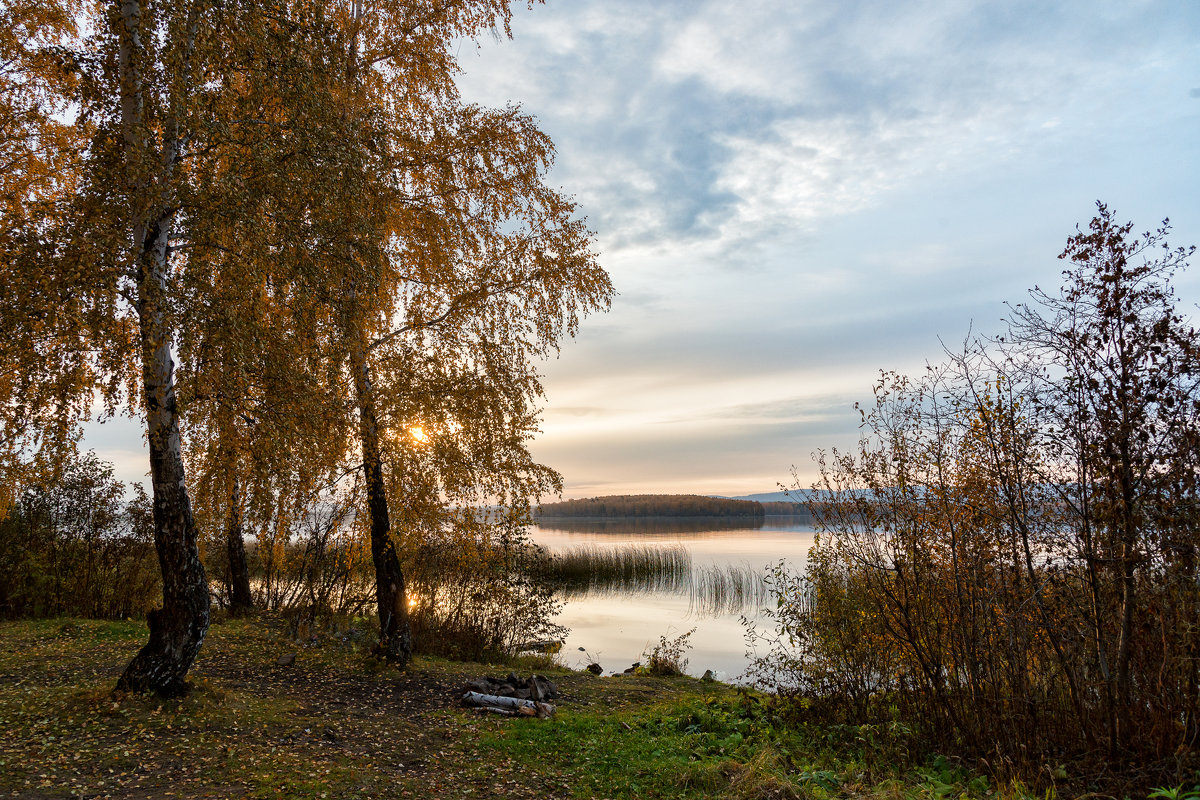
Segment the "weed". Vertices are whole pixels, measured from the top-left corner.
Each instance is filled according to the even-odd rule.
[[[689,660],[683,655],[691,648],[690,639],[696,629],[694,628],[669,641],[665,635],[661,636],[658,644],[654,645],[649,651],[642,653],[646,665],[640,668],[650,675],[659,676],[672,676],[684,674]]]
[[[1196,785],[1190,788],[1186,788],[1183,784],[1172,788],[1157,788],[1150,792],[1148,796],[1149,800],[1200,800],[1200,785]]]

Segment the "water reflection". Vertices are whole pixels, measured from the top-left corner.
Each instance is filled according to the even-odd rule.
[[[562,653],[569,666],[583,666],[595,659],[607,670],[620,671],[639,659],[663,634],[671,638],[696,627],[688,672],[697,675],[711,668],[724,680],[736,679],[747,666],[741,617],[761,621],[760,608],[770,600],[762,580],[766,567],[784,560],[800,569],[815,535],[810,526],[785,518],[767,518],[764,525],[746,520],[680,519],[658,520],[544,520],[530,531],[534,540],[562,557],[589,547],[593,553],[616,553],[612,558],[619,563],[621,551],[638,551],[641,556],[626,555],[627,561],[652,561],[655,550],[677,566],[656,578],[563,582],[564,613],[559,621],[572,630]]]

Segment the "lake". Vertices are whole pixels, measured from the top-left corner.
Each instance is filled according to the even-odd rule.
[[[774,523],[770,518],[760,527],[747,527],[747,521],[663,519],[604,520],[593,522],[547,518],[529,530],[534,541],[555,553],[586,547],[609,549],[648,547],[687,550],[695,580],[672,586],[649,588],[606,588],[568,594],[558,623],[571,628],[559,658],[568,666],[580,668],[595,660],[608,672],[627,669],[665,635],[669,641],[693,628],[687,673],[698,676],[710,668],[719,680],[736,681],[748,664],[741,615],[764,624],[758,602],[734,603],[715,611],[696,587],[702,587],[707,576],[724,571],[763,575],[767,567],[786,559],[797,571],[802,568],[815,534],[813,527],[784,518]]]

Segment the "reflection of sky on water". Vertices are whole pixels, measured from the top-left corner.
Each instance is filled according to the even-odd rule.
[[[560,657],[568,666],[583,667],[593,658],[607,671],[620,671],[632,665],[664,635],[670,640],[695,627],[687,672],[699,676],[708,668],[727,681],[737,678],[746,668],[743,628],[736,613],[713,617],[693,613],[691,597],[686,590],[681,593],[652,592],[610,593],[569,598],[558,621],[571,629]],[[683,546],[691,553],[695,567],[747,564],[760,571],[784,558],[800,570],[815,536],[811,527],[799,525],[766,525],[761,528],[713,529],[700,520],[692,524],[690,531],[672,519],[669,530],[656,530],[644,520],[638,520],[635,531],[607,525],[605,532],[565,530],[547,520],[545,527],[531,528],[532,539],[551,550],[562,550],[580,546],[619,547],[624,545]]]

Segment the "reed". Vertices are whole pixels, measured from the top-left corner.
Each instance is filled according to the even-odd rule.
[[[762,573],[754,569],[748,564],[732,565],[709,565],[692,570],[690,591],[690,613],[694,616],[714,616],[737,613],[762,607],[769,597],[769,588]]]
[[[618,547],[586,545],[546,554],[543,566],[547,578],[563,597],[578,597],[586,595],[613,595],[646,592],[663,592],[688,595],[690,613],[694,616],[713,616],[760,608],[769,596],[768,588],[761,575],[748,565],[694,565],[691,555],[684,545],[656,546],[634,544]]]
[[[680,591],[686,588],[692,571],[692,560],[689,552],[682,546],[657,547],[645,545],[631,545],[620,547],[604,547],[585,545],[547,555],[545,565],[547,578],[567,596],[607,591]]]

